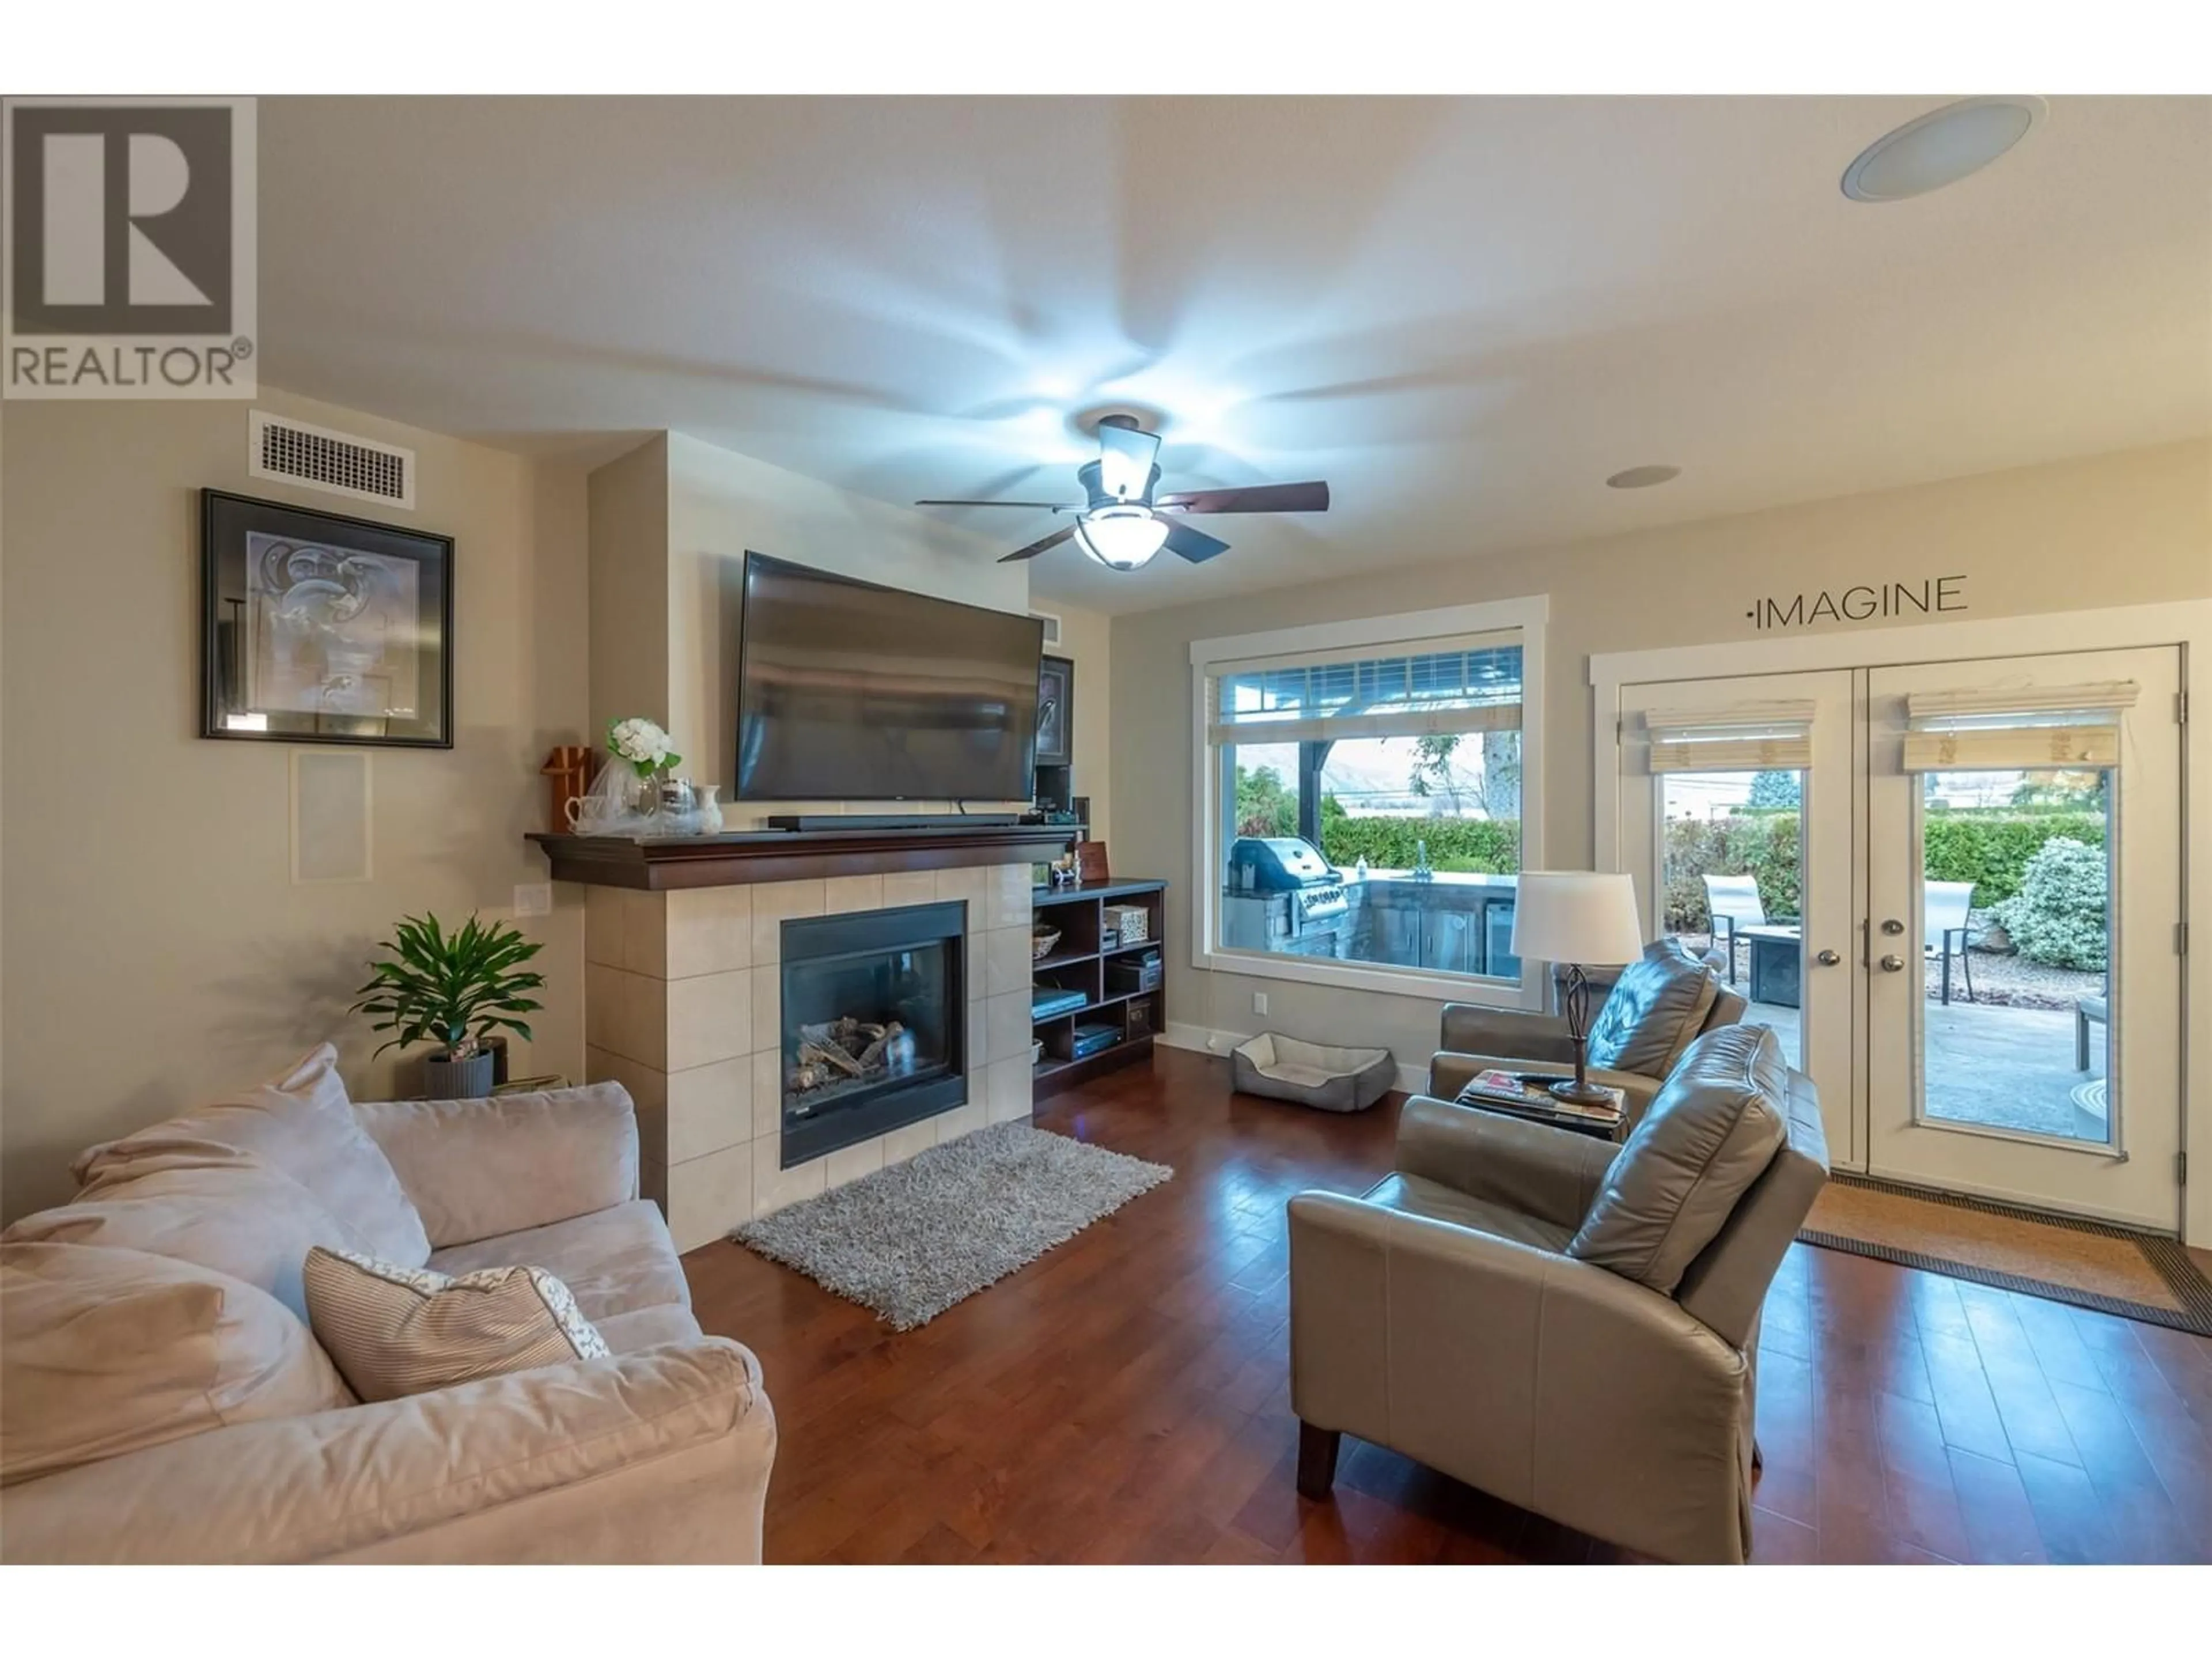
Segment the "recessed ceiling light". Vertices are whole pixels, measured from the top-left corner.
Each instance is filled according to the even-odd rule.
[[[1668,465],[1650,465],[1633,467],[1610,476],[1606,481],[1609,487],[1619,489],[1633,489],[1652,487],[1672,481],[1680,475],[1681,468]]]
[[[2046,112],[2043,100],[2032,96],[1971,97],[1928,112],[1878,139],[1852,161],[1841,179],[1844,194],[1855,200],[1874,203],[1907,199],[1955,183],[1996,160],[2025,137]]]

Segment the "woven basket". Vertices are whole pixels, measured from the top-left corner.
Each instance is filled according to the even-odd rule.
[[[1060,931],[1048,928],[1032,934],[1032,961],[1041,960],[1049,955],[1061,937]]]

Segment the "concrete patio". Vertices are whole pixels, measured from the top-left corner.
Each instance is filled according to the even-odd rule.
[[[2105,1026],[2090,1027],[2090,1070],[2075,1071],[2075,1018],[2073,1012],[1954,1002],[1946,1006],[1932,999],[1924,1005],[1927,1037],[1926,1083],[1930,1114],[1943,1118],[2074,1139],[2102,1140],[2106,1134],[2105,1119],[2075,1104],[2074,1090],[2105,1076]],[[1799,1056],[1800,1010],[1753,1001],[1746,1020],[1774,1027],[1794,1060]]]

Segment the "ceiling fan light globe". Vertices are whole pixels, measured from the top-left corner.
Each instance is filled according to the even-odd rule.
[[[1086,556],[1104,567],[1121,572],[1143,568],[1161,550],[1170,532],[1168,523],[1141,508],[1109,508],[1085,514],[1075,526],[1075,540]]]

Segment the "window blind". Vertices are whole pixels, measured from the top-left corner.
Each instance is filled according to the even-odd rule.
[[[2114,767],[2121,763],[2120,721],[2138,699],[2141,687],[2132,680],[2006,690],[1970,690],[1912,692],[1907,697],[1908,727],[1904,744],[1904,769],[1911,772],[1982,769],[2022,770]]]
[[[1522,654],[1517,635],[1491,635],[1455,641],[1423,641],[1421,649],[1380,654],[1370,646],[1363,653],[1320,652],[1294,659],[1267,659],[1208,665],[1208,742],[1216,744],[1341,740],[1518,730],[1522,723]]]
[[[1644,717],[1650,738],[1650,769],[1655,774],[1717,771],[1804,769],[1812,764],[1812,732],[1816,705],[1809,699],[1741,703],[1701,709],[1662,709],[1648,711]]]

